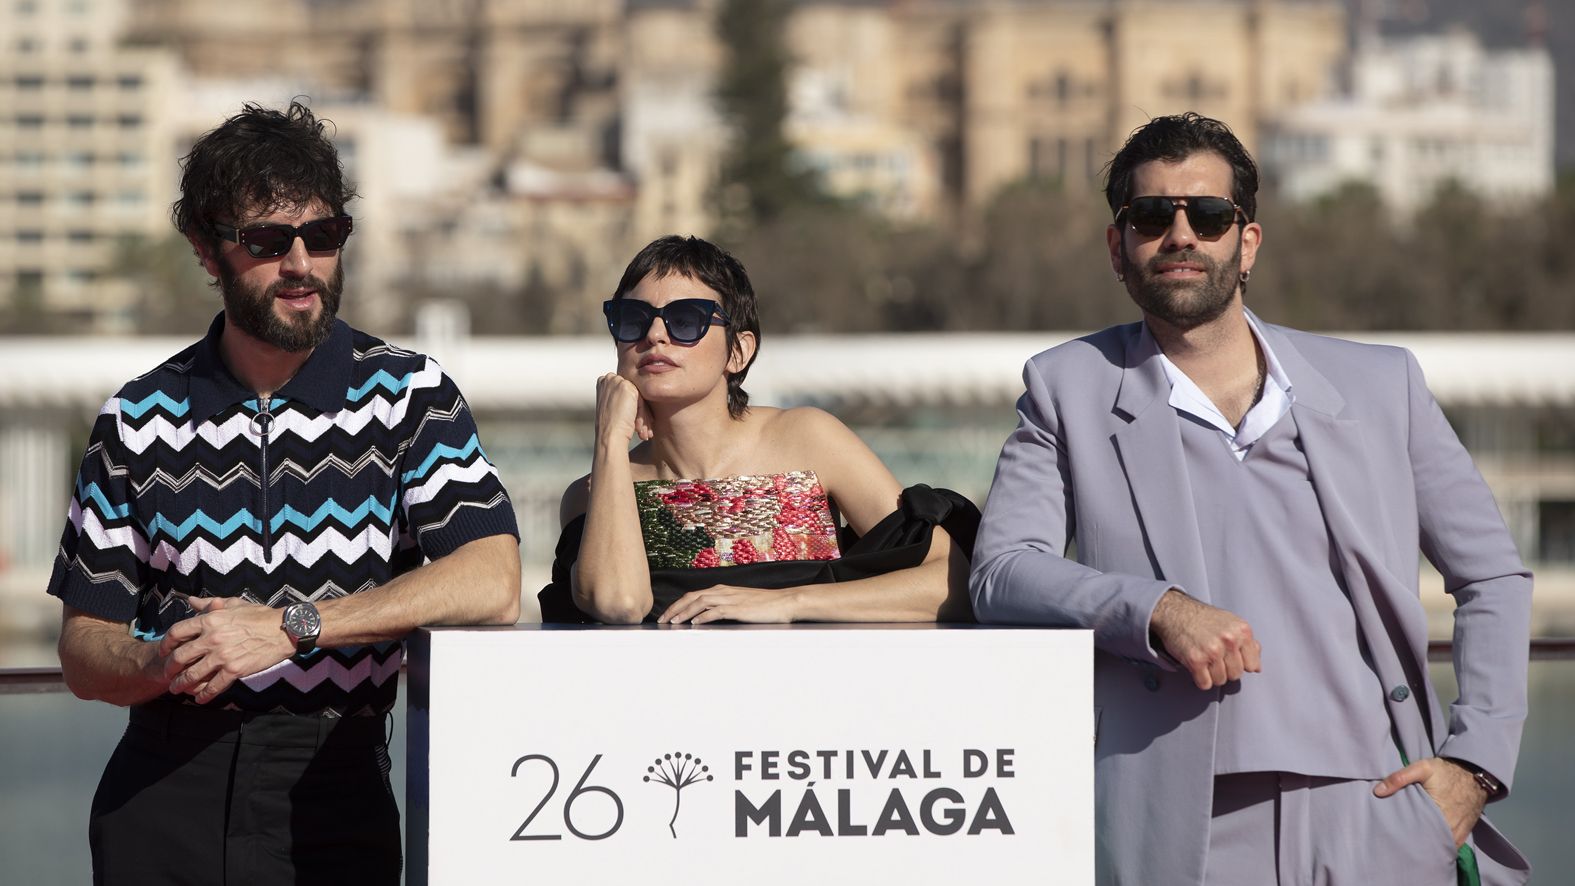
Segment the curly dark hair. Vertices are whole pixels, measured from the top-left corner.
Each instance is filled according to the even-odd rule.
[[[660,278],[677,275],[698,280],[717,293],[729,321],[725,327],[727,348],[730,355],[737,352],[739,333],[748,332],[754,335],[756,348],[748,363],[739,371],[727,373],[727,397],[729,414],[737,420],[747,410],[749,397],[741,386],[759,351],[760,333],[756,296],[743,265],[732,255],[713,243],[694,236],[669,235],[653,241],[641,250],[628,265],[613,295],[614,299],[623,298],[650,274]]]
[[[1106,197],[1113,215],[1132,198],[1132,176],[1138,166],[1151,160],[1180,161],[1196,153],[1213,152],[1224,158],[1232,168],[1233,178],[1231,199],[1239,206],[1248,222],[1255,220],[1259,176],[1256,164],[1229,127],[1221,121],[1191,112],[1182,114],[1156,117],[1133,131],[1126,142],[1107,166]]]
[[[346,180],[336,149],[326,133],[328,121],[318,119],[304,104],[294,99],[284,112],[247,102],[239,112],[199,138],[181,161],[180,197],[172,206],[173,225],[186,236],[214,241],[213,223],[235,224],[247,214],[265,214],[281,208],[298,207],[319,199],[337,216],[356,195],[350,182]]]

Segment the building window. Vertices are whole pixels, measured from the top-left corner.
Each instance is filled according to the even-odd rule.
[[[16,272],[16,287],[21,290],[30,290],[35,291],[42,288],[44,280],[43,270],[33,269],[23,269]]]
[[[16,241],[20,244],[32,245],[42,243],[43,239],[43,231],[36,229],[24,229],[16,231]]]
[[[122,152],[117,155],[117,162],[121,167],[129,169],[138,168],[142,167],[145,163],[145,159],[142,154],[135,152]]]
[[[132,129],[141,126],[142,122],[142,116],[135,114],[119,114],[116,119],[117,124],[120,128],[127,129]]]
[[[66,158],[68,166],[77,169],[84,169],[89,168],[94,164],[95,158],[94,154],[89,151],[72,151],[67,154]]]
[[[88,40],[82,37],[77,37],[71,39],[68,43],[68,50],[73,54],[85,54],[88,50],[90,45]]]
[[[120,89],[129,91],[140,89],[143,84],[143,79],[141,75],[135,74],[122,74],[117,79],[117,85]]]
[[[30,129],[34,130],[43,128],[44,122],[44,117],[40,114],[19,114],[15,116],[15,123],[18,129]]]
[[[18,39],[15,43],[16,50],[20,54],[31,54],[37,51],[39,47],[37,41],[31,38],[24,37]]]
[[[1048,179],[1065,180],[1069,158],[1069,146],[1066,138],[1049,139],[1040,137],[1032,137],[1029,143],[1029,176],[1038,179]]]
[[[68,232],[67,239],[72,243],[84,244],[94,242],[97,238],[95,231],[80,229],[75,229]]]
[[[45,78],[37,75],[19,75],[14,78],[14,87],[19,91],[38,91],[42,89],[45,83]]]
[[[37,169],[43,167],[45,160],[45,154],[35,151],[20,151],[15,156],[15,162],[17,167],[24,169]]]
[[[14,5],[14,10],[19,17],[25,17],[33,15],[37,10],[36,0],[18,0]]]
[[[84,114],[72,114],[67,116],[67,125],[73,129],[83,129],[92,128],[95,119],[90,115]]]
[[[44,194],[40,191],[19,191],[16,195],[16,201],[19,206],[41,206],[44,202]]]
[[[1538,560],[1543,563],[1575,564],[1575,501],[1543,501],[1538,503],[1539,515],[1539,529]]]
[[[67,78],[67,88],[73,91],[87,91],[92,89],[95,84],[95,78],[91,76],[71,76]]]

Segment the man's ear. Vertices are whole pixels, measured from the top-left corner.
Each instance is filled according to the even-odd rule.
[[[191,245],[200,264],[211,277],[217,278],[221,276],[218,263],[220,260],[213,242],[199,235],[187,234],[187,240]]]

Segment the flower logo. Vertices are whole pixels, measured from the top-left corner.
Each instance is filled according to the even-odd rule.
[[[675,822],[678,816],[683,788],[700,781],[713,781],[713,777],[700,758],[687,753],[673,752],[656,759],[652,765],[647,767],[647,775],[643,776],[643,781],[664,784],[675,790],[675,806],[673,816],[669,823],[669,829],[676,840]]]

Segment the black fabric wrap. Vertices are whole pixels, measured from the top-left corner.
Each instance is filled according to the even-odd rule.
[[[969,499],[953,491],[920,484],[903,489],[898,508],[858,538],[846,525],[839,527],[840,559],[826,561],[779,561],[700,569],[691,568],[651,570],[654,605],[644,620],[650,623],[683,594],[720,584],[759,588],[776,588],[857,580],[919,565],[928,554],[934,526],[941,525],[961,552],[970,559],[981,516],[979,510]],[[569,570],[579,557],[585,518],[581,515],[565,526],[556,548],[550,583],[538,593],[543,623],[591,624],[595,622],[575,606],[570,589]]]

